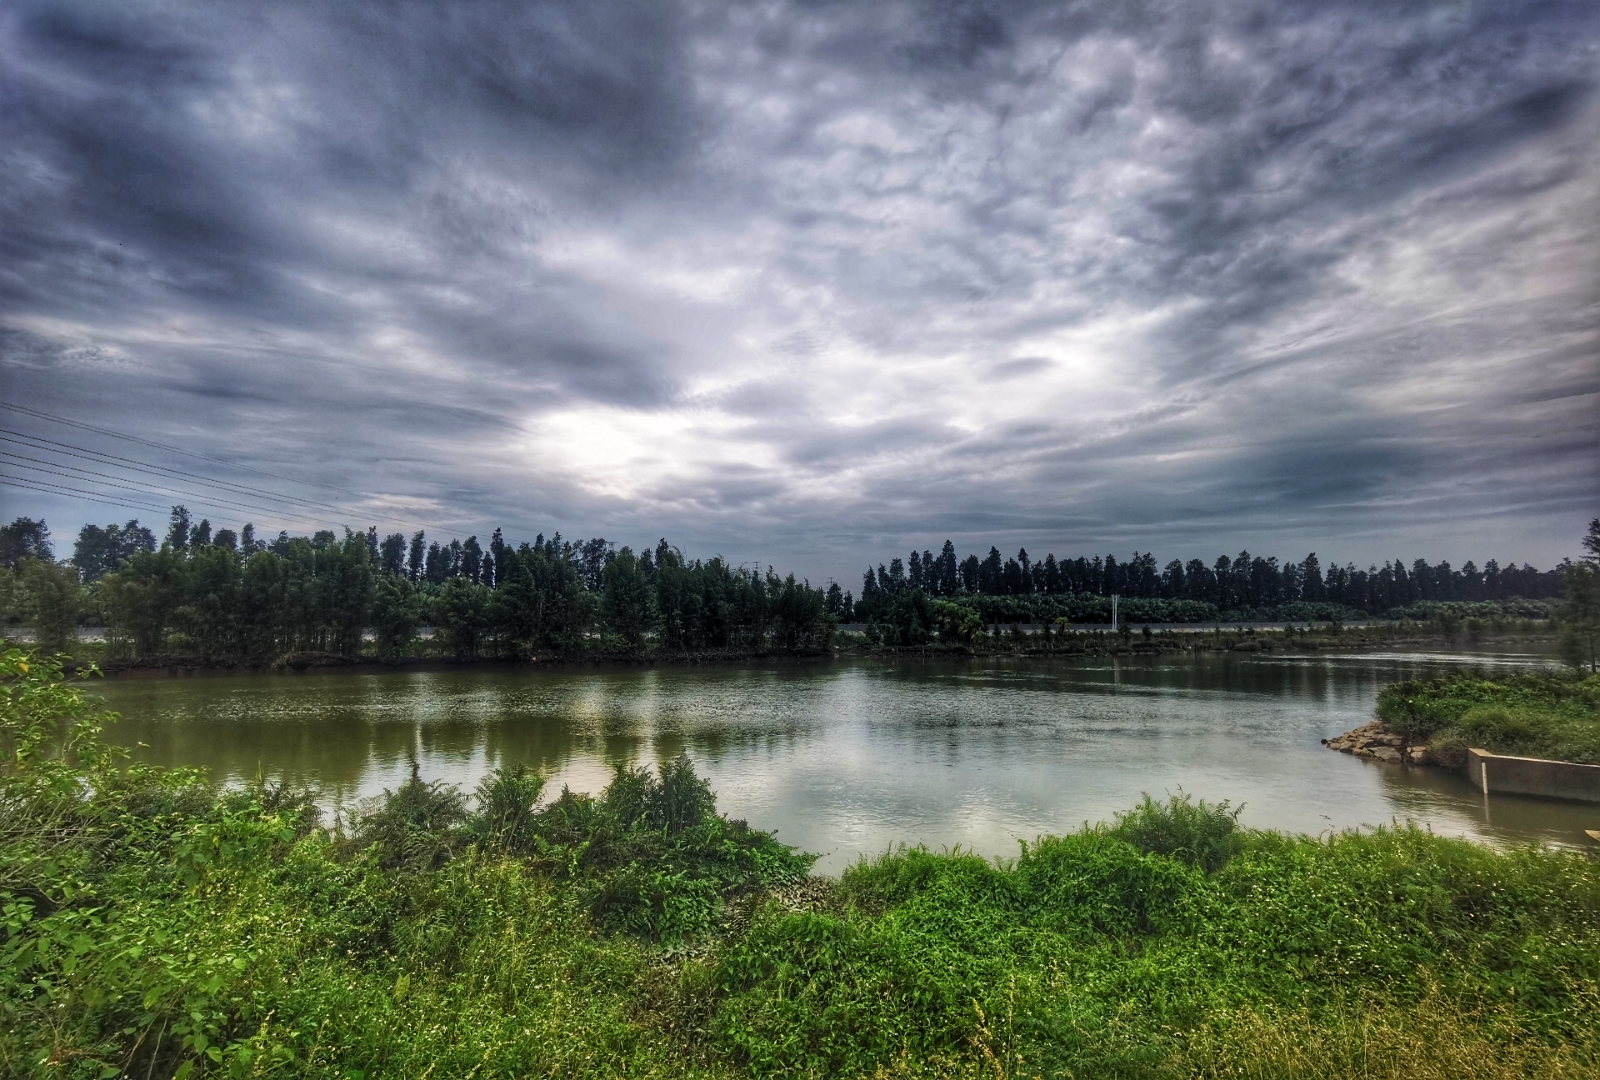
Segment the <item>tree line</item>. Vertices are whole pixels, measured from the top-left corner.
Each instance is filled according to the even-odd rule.
[[[859,598],[834,582],[822,590],[794,577],[730,565],[720,557],[691,560],[665,540],[638,553],[601,538],[570,542],[558,534],[512,545],[497,528],[485,544],[475,536],[440,543],[419,532],[258,536],[253,525],[220,529],[177,505],[161,536],[138,521],[82,528],[69,562],[57,563],[45,523],[22,517],[0,529],[0,562],[12,570],[0,585],[0,600],[11,622],[26,614],[46,640],[68,636],[79,618],[105,626],[111,649],[133,657],[182,652],[243,659],[309,652],[357,655],[368,641],[383,656],[405,655],[427,628],[445,649],[465,657],[593,648],[638,649],[647,639],[673,650],[815,648],[827,644],[837,623],[867,623],[883,640],[972,639],[987,623],[1107,623],[1115,594],[1125,621],[1334,620],[1389,615],[1435,601],[1538,601],[1561,595],[1562,572],[1490,560],[1484,564],[1389,560],[1381,566],[1321,565],[1315,552],[1294,563],[1248,553],[1160,565],[1150,553],[1033,560],[1025,549],[1008,558],[992,545],[986,557],[958,558],[953,542],[866,570]]]
[[[1162,566],[1152,554],[1135,552],[1123,562],[1112,555],[1058,559],[1052,554],[1034,561],[1025,549],[1007,558],[993,545],[983,560],[973,553],[959,560],[953,543],[947,540],[937,556],[929,549],[865,570],[859,599],[843,593],[834,604],[842,621],[871,622],[884,618],[902,592],[913,591],[966,603],[996,621],[1058,613],[1070,617],[1109,613],[1109,597],[1115,594],[1134,603],[1125,610],[1137,620],[1187,622],[1224,618],[1253,619],[1377,616],[1421,602],[1548,599],[1562,594],[1562,570],[1540,571],[1525,563],[1487,561],[1481,569],[1471,560],[1456,569],[1448,562],[1390,560],[1361,570],[1354,564],[1322,566],[1316,552],[1297,562],[1239,552],[1236,556],[1220,555],[1214,562],[1173,560]]]
[[[378,530],[260,538],[252,527],[215,529],[178,506],[161,541],[138,521],[81,530],[71,563],[55,563],[44,523],[22,518],[2,530],[0,553],[12,569],[5,606],[13,613],[28,604],[36,626],[55,625],[57,638],[71,632],[59,615],[72,605],[105,626],[112,650],[137,657],[183,653],[225,658],[261,658],[308,652],[356,656],[368,640],[381,656],[405,655],[426,626],[456,656],[519,655],[539,650],[638,649],[649,637],[670,650],[810,649],[827,645],[835,626],[824,592],[793,576],[732,566],[720,557],[691,560],[665,540],[637,554],[602,538],[569,542],[557,534],[512,546],[497,529],[486,546],[476,540],[428,543],[425,534],[379,536]],[[49,602],[57,618],[43,617],[41,596],[74,593]]]

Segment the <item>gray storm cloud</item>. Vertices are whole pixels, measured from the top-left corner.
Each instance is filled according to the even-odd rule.
[[[594,533],[772,562],[823,578],[908,546],[1021,544],[1061,553],[1134,547],[1182,557],[1248,546],[1293,556],[1556,559],[1600,507],[1600,97],[1600,9],[1591,3],[603,4],[599,3],[77,4],[56,0],[0,10],[0,373],[6,400],[365,495],[355,511],[425,517],[441,531]],[[61,527],[120,515],[117,509],[13,488],[5,501]]]

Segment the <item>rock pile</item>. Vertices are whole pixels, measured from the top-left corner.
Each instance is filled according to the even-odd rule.
[[[1403,736],[1393,733],[1380,721],[1373,721],[1335,738],[1322,740],[1323,744],[1332,749],[1362,757],[1398,764],[1417,765],[1431,765],[1436,763],[1428,747],[1422,744],[1409,745]]]

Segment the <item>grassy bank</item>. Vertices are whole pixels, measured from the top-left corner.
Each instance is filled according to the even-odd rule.
[[[0,1074],[23,1076],[779,1076],[1589,1076],[1600,1066],[1600,864],[1573,854],[1495,850],[1407,829],[1313,839],[1239,829],[1225,806],[1147,802],[1113,823],[1031,843],[1002,865],[959,853],[895,852],[857,866],[836,882],[806,878],[810,860],[717,813],[710,793],[683,759],[651,773],[621,770],[600,798],[543,791],[537,776],[498,771],[470,797],[421,778],[335,822],[322,821],[305,795],[268,786],[221,792],[194,774],[123,766],[97,738],[98,717],[49,669],[8,653],[0,670],[7,758],[0,784]]]
[[[1377,715],[1396,733],[1428,742],[1438,757],[1447,762],[1458,760],[1471,745],[1497,753],[1600,764],[1600,677],[1581,671],[1524,672],[1490,679],[1478,674],[1464,674],[1441,679],[1403,682],[1384,688],[1378,696]]]

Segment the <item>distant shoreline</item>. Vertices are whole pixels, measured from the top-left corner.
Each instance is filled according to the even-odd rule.
[[[1414,632],[1401,633],[1395,624],[1287,633],[1281,629],[1210,627],[1153,630],[1148,638],[1141,632],[1111,635],[1108,628],[1076,628],[1069,638],[1058,637],[1047,646],[1034,634],[953,645],[887,646],[849,640],[824,649],[734,649],[685,652],[549,651],[531,655],[470,657],[414,656],[386,660],[371,656],[347,657],[323,653],[298,653],[272,660],[175,656],[100,660],[84,657],[82,663],[95,663],[106,677],[121,679],[328,673],[441,672],[472,668],[542,670],[590,668],[670,667],[780,661],[809,662],[856,658],[899,662],[998,658],[1043,659],[1094,656],[1126,657],[1192,654],[1286,654],[1306,652],[1337,653],[1379,647],[1424,646],[1463,653],[1484,646],[1551,643],[1555,635],[1546,633],[1493,635],[1470,641]]]

